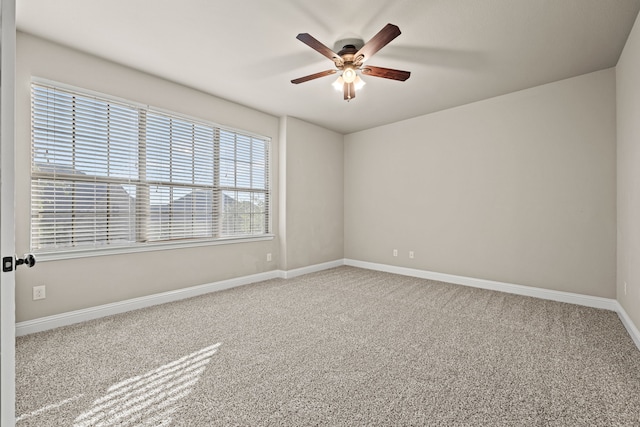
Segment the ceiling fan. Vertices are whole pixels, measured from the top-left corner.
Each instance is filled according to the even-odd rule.
[[[359,49],[353,44],[345,44],[337,54],[332,50],[307,33],[300,33],[296,38],[334,62],[336,69],[332,69],[291,80],[292,84],[297,84],[337,73],[339,71],[343,72],[333,84],[338,90],[343,90],[344,99],[349,101],[355,97],[355,91],[365,84],[358,74],[358,70],[364,75],[402,81],[408,80],[411,72],[368,65],[363,63],[394,39],[401,34],[400,30],[396,25],[388,24],[382,29],[376,35]]]

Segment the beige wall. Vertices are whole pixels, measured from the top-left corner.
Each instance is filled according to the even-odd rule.
[[[279,244],[277,236],[274,240],[256,242],[77,259],[72,260],[41,262],[34,269],[17,271],[17,322],[141,296],[253,274],[277,269]],[[273,181],[272,188],[278,189],[278,118],[124,67],[20,33],[17,40],[16,139],[16,249],[19,254],[29,251],[30,82],[32,76],[48,79],[166,109],[267,136],[272,138]],[[46,284],[47,296],[46,300],[31,301],[31,286]],[[278,196],[275,190],[272,207],[274,233],[278,234]],[[273,253],[273,262],[266,262],[267,252]]]
[[[397,123],[348,135],[345,139],[345,258],[610,298],[615,297],[616,222],[615,93],[615,70],[609,69]],[[399,257],[392,257],[392,249],[399,249]],[[409,259],[408,251],[415,251],[415,259]]]
[[[344,201],[343,191],[344,187],[343,136],[339,134],[291,117],[283,117],[281,121],[281,145],[280,160],[281,166],[281,219],[281,229],[285,237],[281,241],[281,252],[280,269],[289,270],[342,259],[344,255],[344,227],[343,223]]]
[[[618,240],[617,253],[618,258],[617,269],[617,294],[618,300],[638,328],[640,328],[640,20],[637,19],[616,68],[617,96],[617,213]],[[624,287],[625,281],[627,285],[626,294]]]

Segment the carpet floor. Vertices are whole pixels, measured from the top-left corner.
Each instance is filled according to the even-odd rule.
[[[640,426],[640,354],[615,312],[355,268],[341,267],[286,280],[276,279],[22,337],[17,339],[17,426],[312,426],[449,426]]]

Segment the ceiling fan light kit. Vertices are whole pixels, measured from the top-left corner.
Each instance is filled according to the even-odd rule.
[[[343,92],[345,100],[349,101],[356,97],[356,91],[361,89],[366,84],[359,74],[401,81],[408,80],[411,72],[373,66],[364,66],[364,62],[395,38],[401,33],[398,27],[392,24],[387,24],[381,31],[359,49],[353,43],[345,44],[338,54],[307,33],[300,33],[296,38],[334,62],[335,68],[292,80],[292,84],[297,84],[340,72],[340,76],[332,84],[336,90]]]

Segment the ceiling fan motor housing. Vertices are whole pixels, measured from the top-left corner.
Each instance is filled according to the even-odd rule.
[[[354,53],[363,47],[365,43],[362,39],[358,38],[346,38],[337,41],[334,45],[334,49],[333,50],[339,54],[341,50],[342,50],[348,46],[353,46],[355,49]]]

